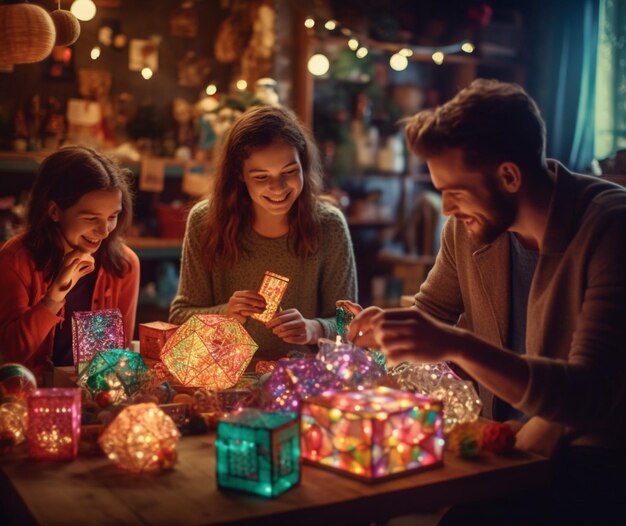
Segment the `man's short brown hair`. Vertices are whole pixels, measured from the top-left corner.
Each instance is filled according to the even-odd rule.
[[[459,148],[463,151],[464,161],[469,168],[488,172],[503,162],[515,162],[524,172],[533,173],[546,169],[545,146],[546,139],[545,124],[536,103],[519,85],[492,80],[476,79],[449,101],[435,109],[424,110],[409,119],[406,128],[406,136],[409,148],[417,155],[425,159],[439,155],[447,149]]]

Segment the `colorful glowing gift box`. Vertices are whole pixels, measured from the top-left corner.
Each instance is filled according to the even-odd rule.
[[[154,403],[141,403],[126,407],[118,414],[101,435],[98,442],[105,454],[119,467],[134,473],[151,472],[172,468],[176,461],[176,445],[181,435],[172,419],[166,414]]]
[[[266,299],[266,308],[264,312],[259,314],[253,314],[252,317],[266,323],[271,320],[278,309],[281,301],[289,282],[289,278],[280,275],[272,272],[266,271],[262,282],[258,292]]]
[[[482,403],[472,383],[461,379],[455,374],[445,362],[433,363],[432,364],[403,362],[395,366],[389,371],[389,375],[394,378],[398,386],[403,390],[414,392],[442,401],[444,405],[444,431],[449,433],[456,424],[468,423],[476,421],[482,408]]]
[[[74,364],[79,375],[82,371],[85,365],[99,352],[111,349],[120,349],[126,347],[123,322],[120,309],[111,309],[88,311],[74,311],[72,317],[72,340]]]
[[[28,414],[27,434],[28,454],[33,458],[45,460],[73,460],[77,456],[80,438],[81,398],[81,392],[79,388],[40,388],[30,393],[27,398]]]
[[[227,316],[210,314],[208,315],[194,315],[177,329],[175,333],[167,341],[161,352],[161,359],[170,372],[184,387],[200,387],[210,390],[220,390],[230,388],[236,384],[250,362],[258,346],[239,322]]]
[[[368,390],[327,393],[302,401],[301,412],[302,458],[308,462],[368,481],[376,481],[399,475],[442,465],[444,441],[441,403],[417,394],[400,391],[381,386]]]
[[[174,324],[160,321],[139,324],[140,353],[145,358],[155,360],[159,360],[162,349],[166,342],[176,331],[179,326]]]
[[[299,421],[296,413],[289,412],[277,413],[267,412],[256,409],[244,409],[218,421],[216,445],[217,455],[217,487],[241,490],[267,497],[275,497],[299,483],[300,479],[300,448]]]
[[[107,392],[112,403],[118,403],[126,399],[141,389],[150,377],[149,370],[140,354],[124,349],[111,349],[106,351],[98,352],[83,369],[82,373],[79,375],[77,383],[88,390],[94,400],[99,392]]]

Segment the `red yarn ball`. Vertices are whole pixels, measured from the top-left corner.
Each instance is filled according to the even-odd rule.
[[[509,452],[514,448],[516,439],[515,432],[505,423],[492,422],[485,425],[482,430],[482,446],[484,450],[499,453],[504,453]]]

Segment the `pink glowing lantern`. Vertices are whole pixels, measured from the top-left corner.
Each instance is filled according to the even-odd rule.
[[[377,481],[402,474],[442,465],[444,440],[441,402],[418,395],[395,390],[385,387],[377,387],[372,389],[331,393],[325,393],[302,402],[301,413],[302,458],[310,463],[369,481]]]
[[[28,413],[27,435],[28,451],[30,457],[43,460],[73,460],[77,456],[80,437],[81,397],[81,391],[77,388],[40,388],[29,394],[27,399]]]
[[[121,349],[126,348],[123,322],[121,313],[119,309],[106,309],[91,311],[74,311],[72,318],[72,339],[74,363],[79,375],[83,369],[98,352],[107,351],[111,349]]]
[[[119,467],[134,473],[151,472],[172,468],[176,461],[176,445],[181,435],[172,419],[154,403],[142,403],[128,406],[120,412],[101,435],[98,442],[106,455],[111,460]]]
[[[239,322],[227,316],[221,315],[195,315],[177,329],[177,331],[166,342],[161,353],[161,359],[171,373],[184,387],[199,387],[215,391],[229,388],[236,385],[257,350],[258,346]]]
[[[176,331],[179,326],[174,324],[160,321],[144,323],[139,325],[140,354],[145,358],[155,360],[159,360],[162,349],[167,341]]]

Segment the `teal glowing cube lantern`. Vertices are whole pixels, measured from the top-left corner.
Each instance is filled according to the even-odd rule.
[[[275,413],[254,409],[244,409],[218,421],[216,446],[217,452],[217,479],[218,487],[245,491],[266,497],[275,497],[299,483],[301,474],[300,465],[300,426],[297,414],[290,412]]]
[[[302,457],[308,463],[334,470],[366,481],[373,482],[399,475],[442,465],[444,440],[442,413],[442,403],[417,394],[400,391],[381,386],[361,391],[348,391],[322,394],[302,401],[301,412]]]

